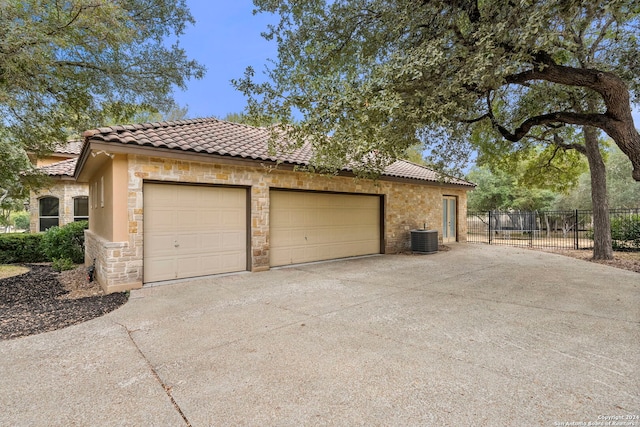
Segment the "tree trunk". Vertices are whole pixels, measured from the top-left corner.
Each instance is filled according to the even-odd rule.
[[[584,126],[583,130],[585,141],[586,153],[590,169],[594,235],[594,244],[593,259],[604,260],[613,259],[613,255],[609,211],[609,206],[607,196],[606,171],[604,162],[599,148],[598,137],[598,131],[595,127]]]
[[[549,217],[547,212],[545,212],[544,217],[545,217],[546,231],[546,237],[549,238],[551,234],[550,233],[550,224]]]

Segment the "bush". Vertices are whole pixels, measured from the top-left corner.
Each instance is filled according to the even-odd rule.
[[[22,211],[20,212],[12,213],[11,216],[13,224],[16,229],[23,230],[29,230],[30,226],[30,215],[28,212]]]
[[[43,234],[4,234],[0,235],[0,264],[41,262],[47,262],[51,260],[43,250],[41,243],[42,243]]]
[[[611,234],[614,249],[629,249],[631,248],[640,249],[640,215],[637,214],[626,217],[616,217],[611,220]]]
[[[75,266],[74,261],[68,258],[57,258],[53,260],[52,265],[53,270],[60,272],[66,270],[70,270],[76,267]]]
[[[74,263],[82,263],[84,260],[84,231],[88,226],[88,221],[79,221],[60,227],[53,227],[47,230],[44,235],[42,241],[42,247],[45,254],[52,260],[69,259]]]

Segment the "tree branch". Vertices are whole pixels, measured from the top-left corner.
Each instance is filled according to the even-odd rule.
[[[596,52],[600,44],[604,39],[609,28],[615,21],[615,18],[612,16],[602,27],[600,32],[594,42],[593,42],[589,51],[589,60],[593,60]]]
[[[558,149],[562,149],[567,150],[573,149],[585,155],[587,154],[586,147],[582,145],[574,143],[570,144],[565,143],[562,137],[557,134],[553,134],[553,143]],[[557,150],[553,152],[555,157]]]
[[[536,126],[562,123],[585,126],[594,126],[601,127],[597,124],[605,125],[602,123],[608,120],[606,116],[602,114],[579,113],[565,112],[556,112],[532,117],[526,120],[513,132],[510,131],[496,121],[492,114],[490,116],[492,123],[504,138],[512,142],[517,142],[527,135],[530,130]]]

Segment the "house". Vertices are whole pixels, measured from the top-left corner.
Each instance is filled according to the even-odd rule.
[[[443,181],[437,172],[401,159],[389,166],[378,180],[358,179],[347,169],[331,176],[300,171],[295,168],[308,164],[311,154],[309,147],[276,155],[268,151],[269,130],[209,118],[169,122],[107,127],[84,132],[85,141],[75,172],[77,181],[88,185],[90,226],[85,235],[87,265],[95,262],[96,278],[107,293],[137,288],[147,283],[241,271],[262,271],[277,266],[370,254],[395,253],[409,249],[411,228],[438,228],[441,241],[466,241],[466,198],[473,184],[453,178]]]
[[[88,219],[88,188],[86,184],[75,182],[74,172],[78,156],[81,150],[83,141],[71,141],[66,144],[59,145],[47,157],[37,158],[30,156],[31,160],[40,171],[51,178],[51,185],[30,193],[29,209],[30,213],[30,232],[42,232],[53,226],[62,226],[71,222]]]

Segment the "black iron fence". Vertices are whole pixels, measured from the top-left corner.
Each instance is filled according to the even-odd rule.
[[[593,249],[593,213],[589,210],[573,210],[571,211],[535,211],[531,212],[511,211],[468,212],[467,219],[467,241],[471,243],[481,243],[544,248],[569,249]],[[614,249],[629,250],[640,250],[640,208],[633,209],[618,209],[610,210],[612,236]]]

